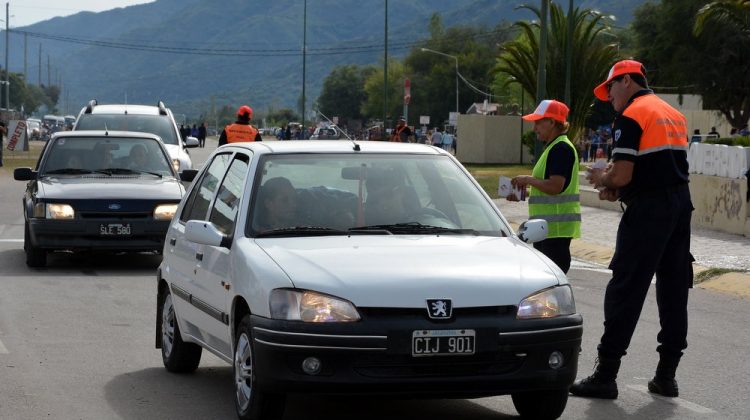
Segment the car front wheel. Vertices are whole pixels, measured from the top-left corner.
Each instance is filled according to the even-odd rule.
[[[187,373],[195,371],[199,365],[203,348],[193,343],[187,343],[182,340],[172,300],[172,296],[168,289],[164,292],[161,304],[161,327],[162,341],[161,346],[163,363],[168,371],[178,373]]]
[[[42,267],[46,266],[47,260],[47,251],[34,246],[31,244],[30,229],[28,223],[26,223],[24,233],[24,248],[26,255],[26,262],[27,266],[32,267]]]
[[[251,321],[249,315],[245,315],[242,319],[235,334],[234,362],[235,394],[235,403],[238,416],[241,420],[251,420],[282,419],[285,401],[285,396],[278,394],[270,394],[257,389],[257,378],[255,370],[255,358],[253,353]]]
[[[512,400],[517,411],[523,419],[553,420],[560,417],[566,406],[568,398],[568,389],[558,390],[540,391],[516,393],[512,394]]]

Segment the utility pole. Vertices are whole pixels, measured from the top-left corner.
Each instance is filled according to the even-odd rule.
[[[42,46],[40,42],[38,52],[38,84],[41,88],[42,82]]]
[[[9,3],[6,3],[6,21],[5,39],[6,43],[5,48],[5,87],[6,109],[10,109],[9,102],[9,39]]]
[[[306,133],[305,109],[306,105],[305,87],[306,83],[306,20],[307,0],[304,0],[303,25],[303,64],[302,68],[303,72],[302,79],[302,127],[303,133]]]
[[[543,100],[545,99],[546,93],[546,61],[547,39],[547,30],[548,10],[549,0],[541,0],[540,34],[538,65],[536,101],[537,106]],[[541,153],[541,143],[539,139],[535,139],[535,159],[538,159]]]
[[[28,68],[27,63],[27,47],[28,49],[27,39],[28,37],[26,33],[24,33],[24,82],[28,84],[28,76],[27,72]]]
[[[50,58],[49,54],[47,54],[47,58],[48,82],[47,87],[51,86],[51,69]]]
[[[384,56],[384,95],[383,97],[384,103],[383,124],[382,139],[386,141],[386,126],[388,107],[388,0],[385,0],[384,38],[384,45],[385,49]]]
[[[572,39],[574,31],[573,6],[573,0],[569,0],[569,5],[567,18],[568,22],[566,49],[566,64],[564,101],[567,106],[572,108],[571,99],[571,82],[572,60],[572,50],[573,46]]]

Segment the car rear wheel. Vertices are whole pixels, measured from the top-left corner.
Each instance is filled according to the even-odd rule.
[[[24,233],[24,248],[26,255],[26,262],[27,266],[32,267],[42,267],[46,266],[47,260],[47,251],[39,248],[32,245],[31,241],[29,228],[28,223],[26,223]]]
[[[187,373],[195,371],[199,365],[203,348],[193,343],[187,343],[182,340],[170,292],[166,289],[161,304],[161,325],[162,341],[161,346],[163,363],[168,371],[178,373]]]
[[[257,389],[257,375],[255,369],[255,359],[253,351],[252,330],[250,316],[246,314],[242,319],[235,334],[234,367],[235,389],[235,403],[238,417],[242,420],[281,419],[284,411],[285,398],[284,394],[270,394]]]
[[[517,393],[512,394],[512,400],[517,411],[523,419],[531,419],[550,420],[559,418],[566,406],[568,398],[568,389],[562,390],[554,390]]]

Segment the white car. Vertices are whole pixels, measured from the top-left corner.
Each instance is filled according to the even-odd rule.
[[[234,366],[235,404],[240,419],[280,418],[287,392],[334,394],[359,393],[425,397],[471,397],[511,394],[517,411],[526,418],[558,418],[567,404],[568,388],[576,377],[583,318],[577,313],[570,285],[557,265],[525,243],[546,238],[546,221],[528,220],[516,235],[488,196],[455,158],[443,151],[426,145],[361,141],[235,143],[218,148],[198,173],[170,225],[157,278],[156,348],[161,348],[164,365],[171,372],[195,371],[204,348]]]
[[[180,134],[171,111],[160,100],[156,106],[123,104],[98,104],[96,100],[92,100],[86,106],[82,108],[75,122],[72,130],[113,130],[143,132],[158,135],[166,147],[172,161],[173,166],[176,172],[192,169],[192,160],[186,148],[198,147],[199,143],[198,139],[194,137],[181,138]]]

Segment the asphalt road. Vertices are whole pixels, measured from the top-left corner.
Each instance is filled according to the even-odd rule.
[[[0,369],[0,419],[213,419],[234,418],[232,374],[230,366],[205,352],[199,369],[193,375],[173,375],[163,369],[159,350],[154,348],[155,295],[155,270],[160,258],[146,255],[54,255],[45,269],[27,269],[22,248],[23,219],[19,204],[24,185],[0,174]],[[659,326],[653,291],[649,295],[642,317],[619,377],[620,399],[613,401],[594,401],[571,397],[562,419],[745,419],[750,410],[748,370],[744,352],[748,347],[747,321],[750,317],[748,301],[698,288],[691,292],[689,346],[678,374],[682,397],[674,400],[651,396],[644,388],[657,362],[656,337]],[[517,417],[509,396],[470,400],[398,400],[367,397],[324,398],[311,396],[290,396],[285,419],[386,419],[397,418],[426,419],[508,419]],[[579,262],[569,275],[576,294],[577,306],[585,321],[584,341],[578,377],[588,376],[593,366],[596,344],[601,333],[603,292],[609,275],[605,269]],[[205,149],[194,152],[195,160],[210,150]]]

